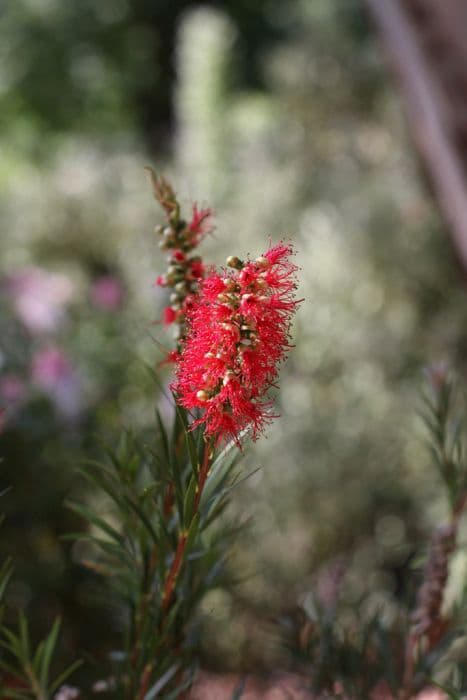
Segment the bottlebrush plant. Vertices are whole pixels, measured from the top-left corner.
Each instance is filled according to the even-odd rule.
[[[428,369],[421,416],[428,432],[428,446],[446,493],[449,510],[448,520],[434,529],[423,557],[426,563],[413,574],[414,597],[401,604],[397,617],[388,625],[381,613],[363,615],[364,600],[359,600],[352,609],[352,623],[344,622],[342,592],[344,588],[345,566],[341,564],[327,574],[328,584],[324,602],[314,593],[309,596],[307,605],[282,620],[281,638],[297,670],[311,679],[310,686],[319,697],[351,698],[361,700],[408,700],[419,697],[441,700],[446,697],[462,700],[467,692],[467,676],[465,663],[445,659],[452,645],[466,634],[467,589],[465,585],[461,598],[451,610],[443,608],[451,558],[458,546],[460,522],[467,506],[467,459],[465,443],[465,405],[451,373],[444,364]],[[450,678],[441,687],[433,679],[438,667],[444,664],[444,678]],[[428,686],[438,686],[443,692],[424,695],[416,695]]]
[[[278,367],[291,347],[289,335],[291,319],[299,303],[295,297],[297,267],[291,262],[293,247],[281,242],[253,260],[228,259],[228,268],[220,271],[206,265],[194,251],[211,228],[211,211],[194,206],[189,220],[183,220],[175,193],[167,181],[150,171],[154,194],[166,214],[166,225],[157,228],[161,248],[169,253],[169,269],[156,280],[160,286],[171,289],[169,304],[163,312],[163,322],[175,329],[175,345],[163,362],[173,363],[174,377],[171,388],[175,408],[173,425],[168,428],[157,410],[154,441],[146,443],[125,431],[118,446],[104,463],[88,463],[81,473],[101,500],[98,511],[81,502],[69,502],[69,507],[89,523],[88,532],[69,535],[90,545],[92,554],[85,563],[106,578],[108,587],[120,600],[121,646],[112,654],[108,668],[97,683],[96,689],[125,700],[175,699],[191,685],[197,648],[194,620],[199,601],[212,588],[222,583],[225,561],[238,526],[221,518],[240,473],[236,466],[245,441],[257,438],[274,416],[270,391],[277,379]],[[39,691],[22,669],[12,634],[4,629],[10,661],[4,661],[15,684],[18,677],[25,680],[20,690],[6,682],[3,697],[32,697],[42,700],[52,698],[52,690],[44,684]],[[22,665],[28,669],[35,664],[28,657]],[[45,642],[48,660],[52,643]],[[51,634],[55,641],[58,630],[55,626]],[[20,623],[20,640],[25,621]]]

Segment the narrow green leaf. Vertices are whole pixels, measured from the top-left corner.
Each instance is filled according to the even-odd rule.
[[[31,696],[28,694],[24,694],[20,691],[14,689],[4,688],[3,691],[3,697],[7,700],[31,700]]]
[[[38,645],[35,653],[33,659],[32,665],[35,673],[38,674],[41,666],[43,651],[44,653],[45,640],[42,640]]]
[[[26,660],[30,660],[30,650],[29,629],[28,622],[25,615],[23,610],[20,610],[19,615],[19,639],[21,647],[22,655],[22,659]]]
[[[0,638],[0,647],[10,653],[17,658],[21,658],[21,649],[19,641],[15,636],[15,642],[11,641],[6,641]],[[7,629],[2,628],[2,632],[5,634]]]
[[[199,530],[199,525],[200,517],[198,512],[193,517],[188,532],[185,548],[186,553],[189,552],[193,545]]]
[[[52,695],[64,682],[66,680],[84,663],[80,658],[73,663],[55,679],[51,685],[50,684],[49,691]]]
[[[48,678],[51,662],[56,646],[61,623],[60,618],[56,618],[52,626],[52,628],[48,636],[44,641],[44,653],[39,676],[42,687],[46,688],[48,684]]]
[[[185,494],[183,510],[183,526],[188,527],[191,521],[193,515],[195,499],[196,499],[196,493],[198,485],[196,476],[192,475]]]
[[[121,545],[124,546],[124,537],[116,530],[85,505],[77,503],[73,501],[67,501],[66,504],[68,508],[80,515],[86,520],[107,534]]]
[[[228,498],[225,496],[220,497],[222,498],[217,499],[213,505],[211,502],[211,506],[208,513],[203,520],[202,530],[205,530],[220,516],[227,506],[229,502]]]
[[[429,678],[429,682],[434,686],[438,688],[448,695],[448,697],[452,700],[461,700],[461,696],[458,692],[453,689],[446,686],[440,684],[431,678]]]
[[[199,468],[198,453],[197,446],[194,439],[193,434],[189,427],[186,410],[177,403],[175,403],[176,411],[181,424],[190,461],[191,467],[194,473],[198,475]]]
[[[161,536],[161,541],[163,541],[165,547],[169,552],[173,547],[173,542],[169,532],[167,528],[167,525],[164,518],[163,513],[157,511],[155,514],[157,518],[159,527],[159,531]]]
[[[164,455],[168,463],[170,460],[170,453],[167,432],[164,425],[160,412],[156,408],[156,416],[159,432],[160,437]]]
[[[125,501],[136,514],[146,529],[151,538],[154,543],[158,543],[159,539],[160,539],[159,534],[155,529],[149,518],[142,507],[141,507],[128,497],[125,497]]]
[[[100,473],[98,472],[91,473],[90,469],[78,469],[78,472],[93,486],[106,493],[113,502],[117,505],[119,509],[122,507],[123,500],[116,490],[120,486],[117,481],[113,478],[115,489],[106,481],[109,477],[105,477],[103,468]]]
[[[103,540],[89,533],[69,533],[71,534],[61,536],[60,540],[82,541],[89,542],[108,556],[119,561],[125,567],[133,571],[138,564],[137,560],[130,550],[114,543],[109,540]]]
[[[204,510],[209,503],[214,494],[224,483],[233,468],[239,459],[239,455],[235,443],[231,442],[221,452],[214,461],[211,467],[210,472],[202,493],[200,500],[200,509]]]
[[[2,600],[9,582],[13,573],[13,569],[10,559],[7,559],[2,566],[0,573],[0,601]]]
[[[23,677],[22,670],[18,668],[16,668],[12,665],[6,662],[2,659],[0,659],[0,669],[1,669],[7,673],[14,677]]]

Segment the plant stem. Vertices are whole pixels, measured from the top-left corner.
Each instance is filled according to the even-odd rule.
[[[150,679],[153,668],[153,664],[149,662],[144,668],[139,689],[138,693],[136,696],[135,700],[144,700],[147,693],[149,687]]]
[[[172,599],[173,593],[178,577],[183,561],[183,557],[188,534],[184,531],[180,535],[178,540],[177,547],[173,561],[167,577],[162,600],[163,610],[165,613],[170,606]]]
[[[183,562],[188,533],[185,529],[180,533],[174,558],[167,577],[162,600],[164,613],[169,609],[172,599],[174,590]],[[202,464],[199,471],[198,482],[194,505],[194,515],[198,512],[201,496],[209,473],[211,452],[211,442],[206,442]]]
[[[460,519],[465,511],[467,504],[467,491],[457,499],[450,521],[446,525],[438,527],[433,533],[428,560],[425,566],[424,574],[417,597],[417,605],[412,617],[412,627],[407,639],[404,658],[404,673],[402,687],[399,700],[408,700],[412,696],[417,656],[422,638],[427,638],[427,648],[425,653],[429,653],[444,632],[446,622],[441,620],[441,609],[448,572],[450,556],[455,549]]]

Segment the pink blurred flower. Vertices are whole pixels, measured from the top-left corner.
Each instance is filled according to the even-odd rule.
[[[10,423],[26,398],[27,390],[25,383],[20,377],[14,374],[4,374],[0,379],[0,433]]]
[[[106,275],[100,277],[93,282],[91,289],[91,302],[97,307],[109,311],[116,311],[121,307],[124,295],[122,285],[119,279],[110,275]]]
[[[32,360],[31,371],[32,378],[35,383],[55,404],[58,411],[68,418],[75,418],[80,412],[82,407],[80,382],[76,372],[70,361],[61,348],[50,346],[37,351]]]
[[[24,381],[18,376],[14,374],[4,374],[0,379],[0,397],[4,402],[12,404],[18,404],[25,398],[26,392],[26,386]]]
[[[31,333],[42,333],[55,331],[65,317],[65,307],[70,301],[73,295],[73,285],[67,276],[59,273],[53,273],[37,267],[30,267],[17,272],[7,277],[5,284],[6,289],[12,298],[16,313],[21,321]]]
[[[80,697],[80,692],[78,688],[72,686],[66,685],[62,685],[54,696],[54,700],[74,700]]]
[[[71,365],[68,359],[60,348],[50,346],[38,352],[33,358],[32,369],[32,376],[34,381],[43,389],[49,389],[53,387],[60,381],[67,378],[72,373]]]

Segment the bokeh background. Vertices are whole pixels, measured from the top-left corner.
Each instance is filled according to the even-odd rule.
[[[102,452],[102,443],[113,445],[124,427],[150,428],[157,396],[144,364],[157,365],[171,339],[157,323],[166,293],[153,283],[166,266],[152,229],[162,220],[143,170],[148,163],[172,180],[186,208],[194,201],[215,208],[217,231],[204,243],[204,257],[221,265],[227,255],[257,254],[284,235],[295,240],[303,301],[294,329],[296,347],[284,369],[277,401],[282,416],[244,457],[245,475],[261,467],[236,490],[232,516],[249,521],[230,559],[232,586],[210,593],[201,610],[204,663],[211,667],[257,669],[282,660],[272,621],[303,601],[337,561],[345,564],[344,599],[350,619],[357,609],[394,616],[409,589],[414,556],[420,551],[432,524],[442,518],[447,503],[423,443],[424,433],[417,415],[423,366],[448,359],[462,373],[466,366],[467,312],[465,285],[408,135],[401,103],[362,0],[228,0],[204,3],[175,0],[6,0],[0,10],[0,310],[0,403],[5,409],[0,445],[4,512],[0,555],[14,555],[16,570],[9,596],[10,609],[25,608],[39,633],[57,612],[65,616],[65,650],[101,652],[114,643],[116,609],[102,595],[96,577],[81,565],[81,550],[60,537],[83,526],[63,507],[66,496],[84,493],[75,469]],[[460,582],[466,563],[461,551],[453,562]]]

